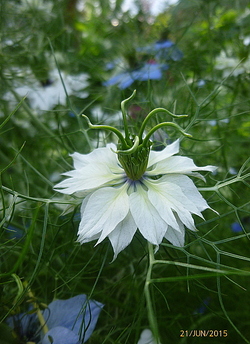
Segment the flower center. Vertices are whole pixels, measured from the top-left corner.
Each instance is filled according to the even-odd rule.
[[[135,181],[140,179],[143,175],[147,168],[150,149],[150,145],[151,145],[150,141],[149,141],[146,147],[141,145],[138,146],[134,151],[129,154],[126,154],[121,151],[118,151],[118,159],[122,166],[128,178]]]

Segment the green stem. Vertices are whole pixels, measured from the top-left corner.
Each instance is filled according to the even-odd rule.
[[[239,182],[243,182],[241,181],[249,177],[250,177],[250,173],[248,173],[243,176],[237,176],[230,180],[216,184],[215,186],[209,187],[199,187],[198,190],[201,191],[209,191],[218,192],[219,190],[220,189],[234,183]]]
[[[145,129],[147,123],[151,117],[160,112],[166,113],[172,117],[175,118],[181,118],[189,116],[187,115],[176,115],[172,113],[166,109],[162,108],[157,108],[153,110],[147,115],[142,124],[139,133],[139,139],[142,140],[142,136]]]
[[[148,318],[149,324],[153,334],[154,339],[156,342],[156,344],[160,344],[159,333],[156,318],[154,314],[154,312],[151,298],[150,293],[150,289],[152,270],[153,266],[155,262],[153,249],[153,245],[152,244],[148,242],[148,244],[149,264],[144,288],[144,292],[146,301],[146,305],[148,313]]]
[[[35,211],[32,223],[28,231],[26,239],[22,250],[16,262],[13,267],[9,272],[1,274],[0,277],[3,277],[15,274],[17,270],[21,264],[24,260],[27,255],[27,252],[32,239],[35,226],[38,215],[40,208],[40,206],[38,206]]]
[[[19,96],[15,90],[11,89],[11,92],[19,103],[21,103],[22,106],[26,112],[30,117],[35,124],[39,127],[47,134],[59,144],[62,145],[62,142],[68,151],[72,151],[71,150],[67,145],[66,143],[61,141],[61,139],[56,136],[47,126],[40,121],[38,117],[34,114],[33,113],[31,109],[26,102],[24,102],[22,98]]]
[[[15,108],[7,117],[0,125],[0,129],[2,129],[3,126],[8,122],[12,115],[16,114],[15,113],[19,108],[25,100],[26,99],[26,95],[25,98],[24,96],[16,106]]]
[[[39,202],[47,204],[69,204],[76,205],[76,202],[74,201],[65,200],[65,201],[57,199],[53,199],[39,198],[27,196],[23,194],[17,192],[2,185],[1,188],[2,190],[7,192],[17,198],[21,198],[27,200]]]
[[[20,155],[23,148],[25,144],[24,142],[23,144],[13,159],[7,166],[0,171],[1,174],[4,174],[2,173],[9,169],[10,166],[13,165],[19,155]]]

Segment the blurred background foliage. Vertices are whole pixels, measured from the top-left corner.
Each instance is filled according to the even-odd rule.
[[[128,110],[131,130],[136,130],[147,113],[155,107],[163,107],[177,114],[189,114],[188,118],[177,120],[180,126],[193,135],[193,139],[182,139],[182,154],[192,157],[197,165],[215,165],[219,168],[215,175],[207,176],[207,183],[197,182],[201,188],[214,187],[211,192],[204,192],[204,196],[218,215],[208,210],[204,213],[206,221],[197,220],[198,235],[187,233],[185,248],[181,250],[164,243],[157,254],[157,258],[171,263],[154,267],[151,293],[162,343],[207,343],[210,338],[180,338],[180,330],[199,329],[228,330],[228,338],[213,337],[213,343],[249,343],[250,281],[249,218],[249,139],[250,135],[249,94],[250,66],[250,8],[248,0],[182,0],[170,6],[164,5],[160,13],[153,15],[150,10],[151,1],[135,0],[134,11],[124,9],[122,0],[39,0],[1,0],[1,40],[0,61],[1,67],[0,110],[1,228],[1,300],[0,315],[3,322],[8,315],[22,311],[26,308],[26,295],[18,281],[28,281],[40,303],[49,303],[55,298],[65,298],[84,293],[105,304],[96,330],[88,343],[137,343],[142,329],[148,326],[143,290],[147,268],[147,245],[138,233],[130,246],[111,264],[112,256],[110,245],[106,242],[94,248],[92,243],[81,246],[75,242],[79,219],[78,199],[54,194],[53,185],[61,179],[60,174],[72,168],[72,162],[68,154],[77,151],[84,154],[115,139],[110,135],[90,130],[80,114],[85,113],[93,123],[104,123],[119,127],[121,123],[120,102],[137,89],[137,94]],[[179,135],[169,130],[160,130],[154,138],[154,147],[158,150]],[[223,275],[216,273],[198,273],[190,264],[229,271]],[[172,48],[162,48],[155,51],[155,44],[173,42]],[[154,69],[148,78],[143,72],[145,66],[157,68],[158,78]],[[165,120],[164,115],[158,115],[151,124]],[[239,231],[232,230],[232,223],[237,223]],[[62,212],[70,204],[72,212]],[[118,76],[119,82],[111,83],[112,78]],[[178,264],[187,263],[190,267]]]

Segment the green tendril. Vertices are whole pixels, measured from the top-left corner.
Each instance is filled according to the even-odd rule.
[[[128,102],[134,98],[136,94],[136,90],[134,90],[132,94],[129,98],[126,99],[121,102],[121,108],[123,119],[125,135],[125,139],[128,140],[129,140],[129,133],[127,121],[127,116],[125,107]]]
[[[90,121],[88,117],[86,115],[82,114],[83,117],[87,120],[89,128],[92,129],[96,129],[101,130],[99,129],[106,130],[113,132],[119,139],[121,143],[122,147],[124,147],[129,148],[129,147],[126,142],[122,134],[119,130],[114,127],[109,126],[105,125],[93,125]]]
[[[188,137],[192,137],[192,135],[185,132],[184,131],[181,127],[176,124],[172,122],[164,122],[157,125],[150,130],[143,140],[143,146],[146,145],[153,133],[157,130],[163,127],[164,127],[168,126],[173,127],[178,131],[184,136]]]
[[[142,136],[145,129],[147,123],[151,117],[158,113],[162,112],[167,114],[174,118],[181,118],[188,117],[188,115],[177,115],[172,113],[166,109],[162,108],[157,108],[153,110],[147,115],[142,124],[138,135],[140,140],[142,140]]]

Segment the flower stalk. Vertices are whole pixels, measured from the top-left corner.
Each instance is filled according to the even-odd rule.
[[[154,256],[153,245],[152,244],[148,242],[148,261],[149,259],[148,268],[144,288],[144,292],[146,301],[146,305],[148,313],[148,318],[149,324],[153,334],[156,344],[160,344],[159,334],[158,327],[157,323],[152,304],[152,302],[150,294],[150,288],[151,280],[152,270],[155,260]]]
[[[23,284],[24,288],[27,288],[27,293],[33,305],[35,311],[43,332],[45,335],[49,330],[49,329],[44,318],[42,313],[37,302],[36,303],[35,298],[27,282],[25,281]]]

